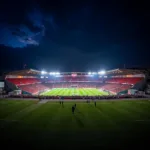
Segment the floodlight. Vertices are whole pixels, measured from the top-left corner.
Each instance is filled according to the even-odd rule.
[[[103,69],[102,71],[98,72],[98,74],[104,75],[106,73]]]
[[[41,74],[47,74],[47,72],[45,71],[41,71]]]
[[[55,75],[55,77],[62,77],[59,75]]]
[[[60,75],[60,73],[58,72],[54,73],[57,75]]]
[[[41,76],[41,78],[44,78],[44,76]]]
[[[50,72],[50,75],[55,75],[55,72]]]
[[[88,75],[91,75],[91,72],[89,72]]]
[[[96,72],[92,72],[93,75],[97,73]]]

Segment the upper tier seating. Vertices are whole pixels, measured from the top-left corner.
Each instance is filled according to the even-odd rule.
[[[127,84],[135,84],[141,81],[143,78],[138,77],[135,77],[131,78],[110,78],[106,80],[106,83],[114,83]]]
[[[20,85],[24,85],[37,83],[41,83],[40,79],[34,78],[7,78],[7,82],[8,81],[18,86]]]
[[[105,78],[106,79],[91,77],[59,77],[57,78],[50,78],[42,80],[46,82],[48,82],[46,83],[59,82],[98,82],[102,83],[104,81],[107,83],[112,83],[127,84],[132,84],[132,85],[137,83],[141,81],[143,78],[139,77],[125,78],[107,78],[109,79]]]
[[[48,83],[55,82],[100,82],[104,81],[100,78],[85,77],[59,77],[57,78],[52,78],[44,79],[45,82],[50,82]]]

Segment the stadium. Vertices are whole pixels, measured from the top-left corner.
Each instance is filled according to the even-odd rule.
[[[55,0],[51,1],[41,0],[1,0],[0,7],[0,143],[1,149],[51,150],[55,149],[84,150],[84,149],[97,150],[109,149],[113,150],[138,149],[144,150],[150,148],[150,43],[150,7],[148,0],[144,1],[121,0],[117,1],[111,0],[107,1],[89,0]]]
[[[149,70],[133,69],[117,69],[105,71],[104,70],[97,72],[52,72],[40,71],[32,69],[27,69],[23,70],[15,71],[4,74],[3,85],[1,81],[1,90],[2,91],[0,98],[0,134],[3,135],[3,143],[9,142],[9,144],[4,146],[6,148],[11,146],[21,148],[19,145],[21,145],[25,148],[29,148],[43,149],[55,147],[56,148],[66,148],[70,147],[77,148],[106,148],[125,149],[131,146],[139,147],[147,144],[150,131],[150,120],[149,75]],[[144,142],[140,140],[144,138]]]
[[[22,94],[25,95],[29,95],[58,96],[98,96],[115,95],[119,95],[132,94],[133,95],[140,92],[144,90],[145,86],[145,82],[147,79],[146,74],[140,70],[122,69],[116,69],[108,71],[92,72],[61,72],[63,73],[57,72],[53,72],[39,71],[31,69],[27,70],[24,70],[12,72],[8,73],[5,78],[6,83],[7,91],[10,91],[9,94],[14,95],[18,95]]]

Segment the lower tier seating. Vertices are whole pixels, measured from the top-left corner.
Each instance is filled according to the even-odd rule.
[[[130,86],[132,85],[122,84],[106,84],[100,87],[103,91],[104,90],[109,91],[114,93],[118,93],[122,91],[124,91],[132,87]]]
[[[19,86],[19,90],[20,89],[23,91],[33,94],[37,94],[37,93],[50,89],[48,87],[44,85],[39,83],[40,84],[36,84],[24,85]]]
[[[50,88],[74,88],[72,87],[79,88],[97,88],[101,86],[103,85],[100,83],[84,83],[86,82],[81,83],[77,82],[71,83],[65,83],[61,82],[63,83],[59,82],[61,83],[45,83],[44,85]]]

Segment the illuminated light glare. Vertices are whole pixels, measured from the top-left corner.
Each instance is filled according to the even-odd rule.
[[[95,72],[91,73],[94,75],[97,73]]]
[[[52,75],[55,75],[55,72],[51,72],[48,74]]]
[[[44,76],[41,76],[41,78],[44,78]]]
[[[60,75],[60,73],[58,72],[51,72],[48,74],[53,75]]]
[[[41,71],[41,74],[47,74],[47,72],[45,71]]]
[[[58,72],[56,72],[56,75],[60,75],[60,73]]]
[[[95,75],[91,74],[87,76],[92,77]]]
[[[62,77],[60,75],[56,75],[55,77]]]
[[[91,75],[91,72],[89,72],[88,75]]]
[[[104,75],[106,72],[105,71],[102,71],[98,72],[98,74]]]

